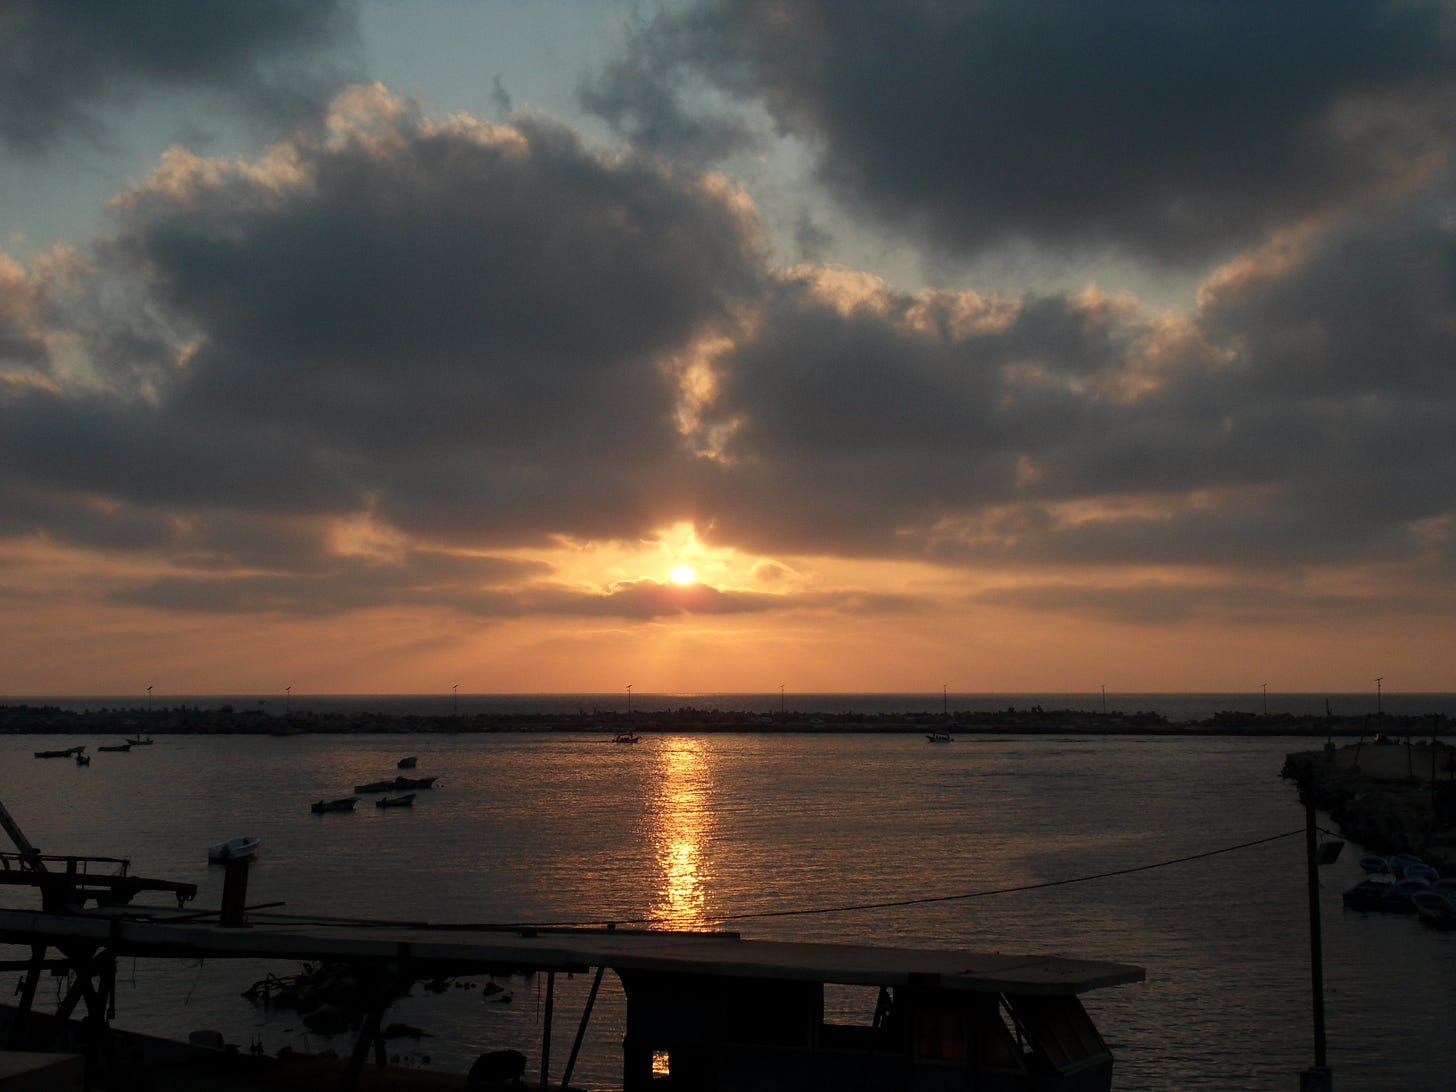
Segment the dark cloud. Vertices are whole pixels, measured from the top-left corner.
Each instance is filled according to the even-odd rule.
[[[78,133],[95,138],[106,133],[105,110],[156,90],[202,92],[223,97],[273,121],[291,121],[312,113],[342,78],[328,59],[329,50],[352,42],[355,0],[249,0],[243,4],[225,0],[60,0],[7,0],[0,8],[0,138],[15,152],[35,152]]]
[[[690,456],[675,423],[677,389],[668,367],[694,340],[726,325],[760,279],[755,227],[736,194],[720,182],[589,151],[568,131],[538,118],[509,129],[463,122],[432,126],[382,89],[360,89],[340,106],[329,141],[288,145],[254,164],[226,165],[178,153],[117,207],[117,232],[96,249],[96,269],[50,311],[87,350],[93,381],[17,389],[0,402],[0,450],[8,479],[137,506],[340,514],[368,510],[397,529],[463,544],[549,542],[554,536],[633,537],[670,519],[685,499]]]
[[[1152,0],[1108,6],[1074,3],[1028,4],[1010,0],[963,5],[920,0],[888,5],[871,0],[702,0],[641,29],[628,55],[601,76],[584,102],[633,138],[671,152],[680,142],[700,151],[702,126],[688,124],[696,81],[766,106],[781,129],[799,135],[818,157],[820,177],[852,206],[943,251],[969,253],[1004,242],[1027,241],[1058,249],[1111,246],[1174,263],[1227,255],[1281,227],[1413,180],[1450,159],[1456,127],[1456,42],[1448,6],[1433,0],[1343,4],[1183,4]]]
[[[253,162],[205,160],[173,152],[149,181],[116,203],[114,233],[66,286],[9,277],[8,328],[66,348],[65,360],[18,371],[0,389],[0,532],[169,559],[173,571],[118,591],[120,601],[184,610],[329,613],[393,604],[438,607],[485,618],[554,615],[641,619],[789,611],[874,614],[919,610],[917,594],[802,589],[774,559],[864,557],[1005,572],[1057,583],[994,595],[1145,622],[1254,617],[1262,601],[1227,589],[1278,586],[1314,604],[1340,600],[1308,574],[1366,565],[1439,583],[1456,568],[1456,386],[1456,233],[1439,185],[1296,233],[1232,260],[1206,283],[1195,315],[1154,314],[1130,298],[1094,291],[1013,298],[949,292],[905,293],[849,269],[766,270],[752,209],[721,179],[591,147],[539,117],[511,126],[429,121],[378,86],[343,96],[320,139],[300,137]],[[633,580],[598,588],[565,586],[543,567],[494,556],[513,548],[643,540],[689,520],[702,543],[756,554],[769,594]],[[1059,576],[1065,566],[1123,575],[1077,584]]]
[[[49,361],[49,353],[41,334],[42,324],[37,312],[38,288],[22,269],[0,252],[0,370],[0,377],[13,368],[18,374],[40,370]]]
[[[1032,586],[995,589],[972,596],[973,603],[1018,608],[1051,615],[1088,616],[1119,625],[1166,626],[1194,622],[1232,622],[1237,624],[1296,628],[1314,625],[1336,625],[1361,610],[1365,603],[1360,595],[1296,588],[1273,582],[1236,585],[1140,582],[1129,586],[1081,584],[1056,580]],[[1412,598],[1390,605],[1416,616],[1450,607]]]
[[[391,606],[440,607],[469,611],[491,601],[497,604],[490,614],[514,614],[509,593],[492,590],[492,586],[541,574],[542,566],[487,557],[474,558],[413,552],[389,565],[367,558],[336,558],[318,571],[186,573],[136,583],[111,593],[111,602],[193,612],[309,614],[322,615]]]

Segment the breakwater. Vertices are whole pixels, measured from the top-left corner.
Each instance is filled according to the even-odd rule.
[[[1411,853],[1438,867],[1444,874],[1456,874],[1456,748],[1437,738],[1427,717],[1428,738],[1380,736],[1339,747],[1330,742],[1319,750],[1288,754],[1281,775],[1296,782],[1303,800],[1312,794],[1316,807],[1328,813],[1345,837],[1378,854]]]
[[[1350,737],[1431,732],[1451,730],[1447,716],[1337,716],[1265,715],[1228,710],[1200,720],[1175,721],[1155,711],[1103,711],[1035,706],[973,711],[867,712],[798,711],[761,712],[688,706],[640,712],[589,710],[542,713],[403,714],[375,712],[269,712],[253,708],[181,706],[71,710],[52,705],[0,705],[0,733],[41,733],[109,735],[228,734],[316,734],[457,733],[621,731],[683,733],[737,732],[796,733],[914,733],[941,729],[956,734],[1216,735]]]

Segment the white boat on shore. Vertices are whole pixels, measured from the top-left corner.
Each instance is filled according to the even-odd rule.
[[[261,840],[259,836],[243,836],[210,846],[206,849],[209,863],[220,863],[252,857],[256,852]]]

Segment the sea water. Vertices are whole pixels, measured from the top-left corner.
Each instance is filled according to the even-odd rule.
[[[244,834],[262,836],[249,903],[284,902],[289,914],[463,923],[634,922],[661,927],[731,929],[748,937],[1074,955],[1143,965],[1147,982],[1083,995],[1116,1058],[1115,1087],[1287,1089],[1314,1062],[1302,811],[1293,785],[1279,778],[1284,753],[1312,745],[1307,739],[966,736],[949,745],[929,745],[921,735],[646,735],[636,746],[613,744],[609,733],[166,737],[129,753],[95,753],[95,743],[74,737],[0,736],[0,799],[44,852],[126,856],[140,875],[199,883],[198,907],[218,907],[223,870],[205,864],[206,845]],[[1414,918],[1344,912],[1339,894],[1358,879],[1355,846],[1320,873],[1329,1058],[1339,1088],[1449,1089],[1456,1043],[1448,1031],[1456,1002],[1456,936],[1424,929]],[[348,1050],[352,1043],[306,1032],[296,1013],[257,1007],[239,994],[263,975],[298,969],[283,962],[129,960],[118,969],[117,1026],[177,1037],[198,1027],[247,1047]],[[385,1018],[420,1026],[432,1037],[391,1041],[401,1064],[463,1071],[480,1051],[516,1046],[538,1064],[544,977],[508,980],[487,997],[484,978],[467,979],[436,995],[418,987]],[[574,1084],[619,1088],[623,1000],[610,974],[588,1028]],[[393,774],[399,757],[418,755],[417,775],[439,775],[411,808],[373,808],[369,796],[354,813],[313,815],[308,803]],[[559,1076],[584,1003],[590,978],[557,978],[552,1075]],[[34,760],[30,752],[89,742],[93,763]],[[831,1003],[872,1009],[874,999],[835,993]],[[7,905],[36,905],[22,889],[0,891]],[[38,1003],[53,1005],[62,983],[47,984]]]

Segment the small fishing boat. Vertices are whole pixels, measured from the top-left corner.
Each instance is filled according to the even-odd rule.
[[[397,797],[382,797],[376,801],[376,807],[383,808],[402,807],[411,806],[415,798],[415,794],[411,793]]]
[[[640,737],[634,734],[630,732],[617,733],[614,737],[613,742],[620,744],[634,744],[640,742]]]
[[[948,743],[953,742],[953,738],[949,732],[945,730],[936,730],[926,734],[927,741],[931,743]]]
[[[358,797],[351,796],[327,801],[323,800],[317,801],[311,804],[311,811],[316,814],[331,812],[353,811]]]
[[[1359,862],[1361,868],[1367,874],[1384,873],[1390,871],[1388,858],[1378,854],[1365,854],[1360,857]]]
[[[1383,872],[1370,874],[1353,887],[1345,891],[1342,896],[1343,905],[1348,909],[1363,910],[1376,910],[1381,909],[1386,895],[1394,888],[1397,880],[1391,874]]]
[[[74,755],[78,755],[85,751],[85,746],[81,745],[65,749],[57,750],[49,750],[34,752],[36,759],[70,757]]]
[[[131,745],[129,742],[116,745],[102,745],[97,747],[98,752],[111,752],[122,753],[129,752]]]
[[[143,746],[152,745],[155,741],[150,737],[138,737],[136,738],[127,738],[126,742],[131,745],[136,746]]]
[[[1456,903],[1448,894],[1432,889],[1413,893],[1410,898],[1418,916],[1423,923],[1439,929],[1446,930],[1456,928]]]
[[[254,856],[261,841],[259,836],[242,836],[207,847],[207,855],[209,863],[224,863]]]
[[[400,759],[397,763],[397,768],[402,769],[415,769],[417,762],[417,756],[410,756]]]
[[[1405,877],[1409,868],[1418,867],[1425,867],[1425,863],[1417,856],[1410,854],[1395,854],[1388,857],[1389,870],[1398,880]]]
[[[1386,892],[1377,909],[1389,913],[1413,913],[1416,908],[1412,900],[1414,895],[1430,889],[1430,882],[1424,879],[1402,879],[1396,883]]]
[[[438,779],[438,775],[419,778],[409,778],[397,775],[391,787],[396,790],[403,789],[430,789]]]
[[[354,786],[354,793],[358,795],[387,792],[396,788],[394,780],[388,779]]]
[[[90,757],[80,753],[76,753],[74,757],[76,766],[89,766],[91,759]]]

